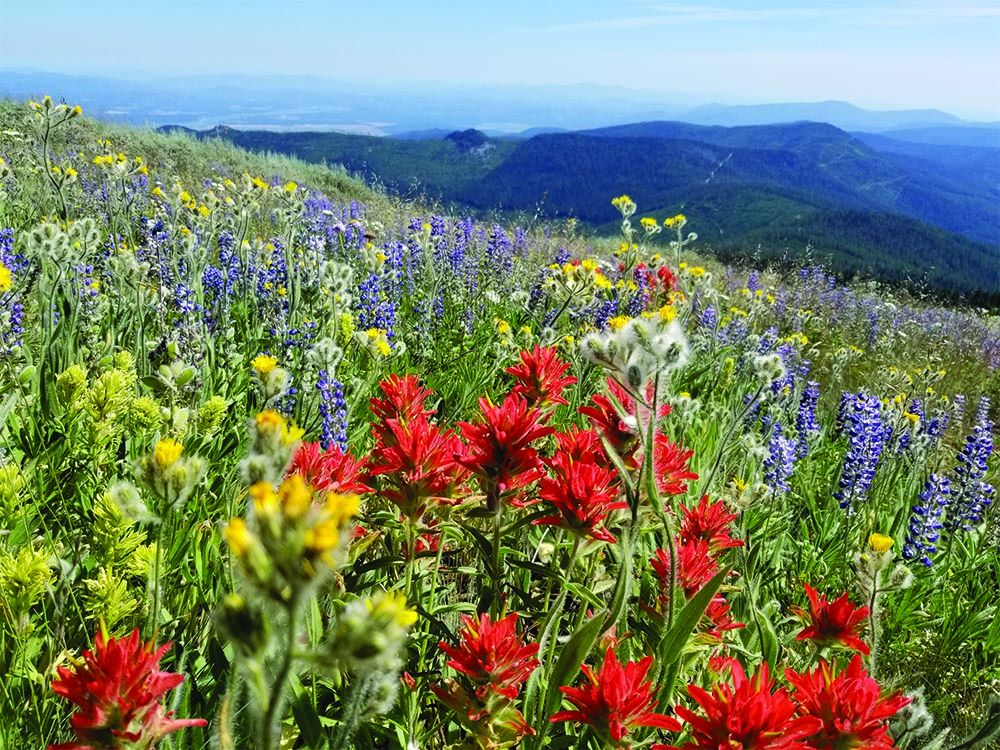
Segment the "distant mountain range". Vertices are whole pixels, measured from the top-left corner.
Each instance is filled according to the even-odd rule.
[[[402,86],[361,84],[309,76],[256,76],[212,75],[131,79],[9,70],[0,72],[0,97],[38,98],[45,94],[81,105],[91,116],[153,126],[172,124],[203,130],[222,123],[239,129],[328,130],[375,135],[392,135],[445,128],[445,132],[472,127],[492,135],[580,129],[647,121],[670,120],[705,125],[738,126],[800,121],[827,122],[848,131],[881,132],[902,129],[981,126],[992,132],[994,146],[1000,136],[1000,123],[970,123],[938,110],[870,111],[839,101],[746,105],[691,102],[690,95],[586,84],[559,86],[464,86],[435,84]]]
[[[609,199],[626,192],[639,204],[640,214],[659,218],[685,212],[702,245],[733,256],[759,255],[801,263],[808,252],[845,273],[862,273],[898,281],[923,281],[931,286],[960,293],[1000,291],[1000,147],[947,145],[900,140],[889,134],[849,133],[828,124],[807,122],[726,128],[674,122],[648,122],[573,132],[545,133],[522,139],[492,138],[477,129],[398,138],[310,132],[243,131],[222,127],[198,133],[199,137],[220,137],[249,149],[288,153],[312,161],[341,164],[351,172],[402,194],[421,194],[455,209],[578,218],[602,231],[615,232],[618,221]]]

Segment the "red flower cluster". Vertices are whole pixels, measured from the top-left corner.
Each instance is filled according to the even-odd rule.
[[[722,502],[710,502],[707,495],[702,497],[698,505],[691,508],[681,505],[682,515],[679,534],[676,540],[678,567],[676,579],[686,598],[690,599],[719,572],[721,555],[729,548],[743,545],[743,541],[732,539],[730,525],[736,514],[727,513]],[[702,634],[715,641],[720,640],[724,631],[745,627],[743,623],[735,622],[729,613],[729,607],[721,594],[716,594],[707,608],[703,619]],[[650,562],[659,582],[658,611],[644,605],[643,609],[656,618],[661,618],[669,605],[671,576],[670,559],[667,550],[659,549]]]
[[[707,543],[710,553],[716,556],[727,548],[743,546],[745,542],[731,538],[731,523],[738,515],[734,513],[726,513],[725,503],[719,502],[710,503],[708,495],[703,495],[698,505],[689,509],[681,503],[682,516],[679,535],[682,546],[699,539]]]
[[[507,396],[499,406],[494,406],[487,398],[480,398],[479,402],[483,421],[474,423],[458,422],[468,445],[465,454],[454,456],[457,462],[468,469],[478,478],[489,510],[498,511],[502,500],[519,507],[525,503],[519,496],[521,490],[544,475],[542,459],[531,443],[540,438],[551,434],[556,431],[539,423],[540,412],[530,407],[526,399],[515,392]]]
[[[450,677],[444,680],[445,687],[432,685],[431,690],[443,703],[454,711],[458,720],[476,736],[495,739],[504,735],[513,740],[525,734],[534,733],[513,704],[522,685],[540,664],[535,657],[539,648],[538,644],[523,644],[516,632],[517,614],[512,614],[494,624],[487,613],[475,618],[462,615],[463,626],[458,647],[453,647],[442,640],[438,645],[451,659],[447,664],[466,677],[472,688],[471,693]]]
[[[551,717],[550,722],[578,721],[591,727],[602,742],[616,748],[627,748],[631,746],[623,739],[636,727],[656,727],[678,732],[682,725],[671,717],[654,712],[656,701],[652,684],[644,680],[652,663],[652,656],[647,656],[638,662],[619,663],[613,648],[607,648],[603,665],[597,673],[587,665],[581,666],[587,680],[580,688],[559,687],[576,710],[559,711]]]
[[[559,514],[539,518],[533,523],[555,525],[587,538],[614,543],[614,536],[600,525],[611,511],[628,508],[627,502],[620,499],[615,469],[609,465],[596,434],[591,430],[574,430],[568,433],[557,433],[556,437],[559,447],[554,456],[544,462],[553,470],[554,476],[541,478],[539,496],[553,505]]]
[[[513,613],[502,620],[492,624],[489,614],[483,614],[477,619],[462,615],[464,627],[460,635],[461,641],[459,648],[455,648],[442,641],[438,645],[452,659],[447,664],[467,676],[474,683],[476,696],[484,700],[490,690],[511,699],[516,698],[519,689],[539,663],[535,656],[539,648],[538,644],[523,645],[516,632],[517,614]]]
[[[682,747],[660,746],[664,750],[717,750],[721,748],[752,748],[756,750],[811,750],[805,738],[820,730],[820,720],[813,717],[796,715],[797,707],[785,687],[776,691],[766,663],[749,680],[738,661],[730,664],[733,685],[718,683],[710,693],[695,685],[688,685],[688,692],[701,708],[703,715],[699,715],[683,706],[678,706],[675,713],[690,725],[691,740]]]
[[[654,437],[654,445],[653,468],[657,486],[660,493],[668,495],[678,495],[687,492],[688,486],[683,482],[687,480],[698,479],[699,475],[689,470],[688,463],[694,451],[684,449],[673,443],[662,433],[657,432]]]
[[[592,398],[593,406],[579,407],[578,412],[588,417],[626,467],[632,470],[638,468],[642,461],[639,436],[639,415],[641,407],[633,396],[612,378],[607,378],[607,386],[610,397],[596,393]],[[654,436],[654,472],[658,489],[662,494],[677,495],[687,491],[686,480],[697,479],[698,475],[689,470],[688,463],[693,453],[671,442],[667,436],[657,430]],[[671,412],[670,405],[661,405],[657,410],[657,418],[662,418]],[[652,384],[648,383],[646,397],[648,401],[653,401]]]
[[[458,462],[464,451],[464,445],[454,432],[440,429],[428,419],[434,412],[422,406],[430,391],[421,389],[415,376],[409,375],[403,378],[394,375],[379,385],[385,394],[385,399],[371,398],[370,403],[375,419],[371,428],[377,443],[367,459],[366,478],[371,489],[378,485],[376,477],[384,477],[380,494],[395,503],[403,514],[412,520],[420,520],[430,501],[453,506],[462,500],[461,487],[469,473]]]
[[[592,396],[593,406],[578,407],[578,412],[588,417],[626,467],[633,469],[638,466],[635,455],[639,445],[639,437],[637,429],[636,405],[633,397],[613,379],[609,377],[606,382],[611,398],[599,393]],[[670,407],[665,407],[667,414]]]
[[[576,377],[563,375],[570,366],[558,358],[556,347],[543,348],[537,345],[531,353],[522,350],[519,364],[507,368],[506,372],[514,376],[518,381],[511,391],[523,396],[531,407],[545,409],[555,405],[569,403],[560,395],[566,386],[578,382]]]
[[[913,700],[896,692],[884,697],[879,685],[863,668],[860,654],[855,654],[847,669],[835,675],[836,663],[829,665],[825,660],[811,673],[799,674],[786,669],[786,679],[796,688],[793,698],[798,704],[797,712],[799,716],[816,718],[822,725],[806,738],[808,746],[816,750],[838,750],[843,747],[858,750],[893,750],[895,746],[887,731],[887,721]]]
[[[336,444],[323,451],[319,443],[302,442],[296,452],[289,467],[289,473],[298,474],[313,488],[320,491],[327,491],[339,494],[360,494],[371,490],[360,478],[364,462],[355,458],[348,453],[344,453]]]
[[[805,588],[810,601],[810,610],[808,614],[800,608],[793,608],[793,612],[810,623],[797,636],[798,640],[810,640],[821,646],[839,644],[868,655],[871,649],[858,636],[869,613],[868,607],[855,608],[850,602],[846,591],[833,602],[828,602],[825,596],[821,597],[806,583]]]
[[[161,701],[163,695],[182,682],[183,675],[158,671],[159,661],[171,644],[166,644],[154,651],[153,643],[140,643],[138,628],[126,639],[107,638],[103,633],[97,633],[94,651],[84,651],[82,661],[72,668],[58,667],[58,678],[52,684],[53,691],[77,705],[79,711],[72,716],[70,723],[79,741],[50,746],[49,750],[102,750],[134,743],[137,747],[152,748],[165,736],[184,727],[207,725],[204,719],[172,719],[173,713],[165,711]]]

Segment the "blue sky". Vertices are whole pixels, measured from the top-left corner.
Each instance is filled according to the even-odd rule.
[[[301,73],[357,82],[567,84],[588,82],[667,92],[678,105],[716,101],[744,103],[841,99],[872,109],[937,108],[975,119],[1000,119],[1000,2],[961,0],[936,2],[887,0],[811,3],[774,0],[751,2],[720,0],[703,4],[652,0],[422,0],[169,0],[0,0],[0,68],[131,75],[203,72]]]

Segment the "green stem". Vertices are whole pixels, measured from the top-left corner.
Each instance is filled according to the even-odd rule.
[[[287,604],[288,616],[287,635],[280,665],[272,684],[262,728],[263,741],[262,745],[265,750],[277,750],[280,743],[281,731],[275,732],[279,708],[283,702],[284,686],[289,674],[293,660],[293,650],[296,639],[297,619],[300,592],[295,590]]]
[[[701,486],[708,490],[711,486],[711,482],[715,475],[721,463],[723,457],[736,430],[740,424],[753,407],[758,401],[764,390],[765,386],[761,385],[757,391],[744,408],[730,425],[725,435],[719,442],[719,449],[712,467],[705,481]]]
[[[491,613],[495,619],[499,617],[500,613],[500,604],[501,598],[500,594],[501,582],[501,558],[502,522],[502,500],[498,500],[497,507],[494,519],[494,529],[492,553],[493,553],[492,568],[493,599],[490,607]]]

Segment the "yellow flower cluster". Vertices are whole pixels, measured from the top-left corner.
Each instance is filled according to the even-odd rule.
[[[157,466],[161,469],[165,469],[170,467],[177,463],[183,451],[183,445],[179,442],[171,438],[167,438],[157,442],[154,449],[154,460]]]
[[[624,218],[626,219],[635,213],[637,207],[634,201],[627,195],[622,195],[615,198],[611,201],[612,206],[619,210]]]
[[[261,376],[266,376],[276,368],[278,364],[278,360],[272,356],[261,354],[254,358],[251,363],[254,370]]]
[[[279,413],[273,410],[267,410],[256,415],[255,420],[256,427],[259,435],[274,436],[285,446],[291,446],[302,438],[306,434],[304,430],[291,424]]]
[[[360,497],[353,494],[326,493],[319,498],[301,476],[293,474],[285,478],[276,489],[270,482],[257,482],[248,489],[253,511],[248,514],[249,522],[243,518],[233,518],[225,527],[224,536],[238,562],[253,584],[274,598],[285,600],[295,591],[315,582],[323,572],[336,566],[335,553],[347,539],[346,529],[360,509]]]
[[[7,292],[12,288],[13,282],[11,271],[0,261],[0,292]]]

